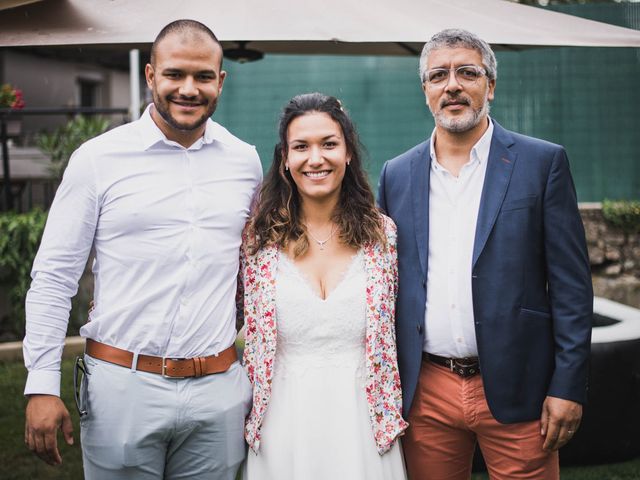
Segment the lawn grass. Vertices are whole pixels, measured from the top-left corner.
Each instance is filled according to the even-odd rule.
[[[0,435],[0,480],[22,480],[26,479],[37,480],[79,480],[83,479],[80,443],[80,432],[77,413],[75,407],[72,384],[74,360],[64,360],[62,365],[63,379],[62,397],[72,416],[74,427],[74,445],[69,447],[59,435],[58,444],[63,460],[63,465],[55,467],[49,466],[39,459],[27,449],[24,443],[24,411],[26,403],[23,393],[26,376],[25,367],[20,363],[0,363],[0,424],[2,428]]]
[[[75,446],[66,445],[59,435],[58,442],[63,459],[63,465],[56,467],[50,467],[33,455],[24,445],[24,408],[26,403],[23,394],[26,371],[21,363],[0,363],[0,424],[3,428],[0,432],[0,480],[83,480],[78,418],[74,403],[72,381],[74,360],[64,360],[62,365],[63,379],[62,397],[73,418]],[[562,467],[561,472],[561,480],[640,480],[640,458],[623,463],[595,466],[571,467]],[[473,474],[472,480],[488,480],[487,474]]]

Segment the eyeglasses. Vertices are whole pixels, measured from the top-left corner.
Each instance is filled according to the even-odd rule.
[[[74,392],[74,397],[76,405],[80,418],[82,418],[88,414],[87,408],[86,393],[82,388],[82,384],[85,379],[84,377],[89,374],[87,371],[82,357],[76,357],[75,367],[73,372]]]
[[[449,80],[450,72],[454,70],[454,75],[457,82],[463,85],[472,85],[476,83],[479,78],[487,74],[486,70],[484,68],[474,65],[464,65],[457,67],[448,69],[444,68],[435,68],[427,71],[425,75],[425,82],[432,86],[443,86],[447,84]]]

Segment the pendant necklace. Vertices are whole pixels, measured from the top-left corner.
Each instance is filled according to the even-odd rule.
[[[320,249],[320,250],[324,250],[324,247],[326,243],[330,241],[334,234],[335,232],[334,227],[332,224],[331,232],[329,236],[326,239],[322,240],[319,239],[312,234],[310,230],[307,225],[307,232],[311,237],[318,245]]]

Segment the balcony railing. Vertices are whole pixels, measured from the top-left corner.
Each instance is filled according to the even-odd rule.
[[[8,141],[9,137],[7,125],[9,120],[18,119],[24,116],[63,115],[128,115],[128,108],[67,107],[29,107],[21,109],[0,108],[0,140],[2,147],[3,180],[0,189],[0,211],[8,211],[12,210],[25,211],[37,206],[47,209],[50,205],[57,187],[57,182],[49,178],[11,178]]]

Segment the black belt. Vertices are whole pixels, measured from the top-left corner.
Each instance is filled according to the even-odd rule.
[[[423,360],[427,360],[438,365],[444,366],[461,377],[465,378],[473,376],[480,373],[479,357],[449,358],[439,356],[424,352],[423,355]]]

